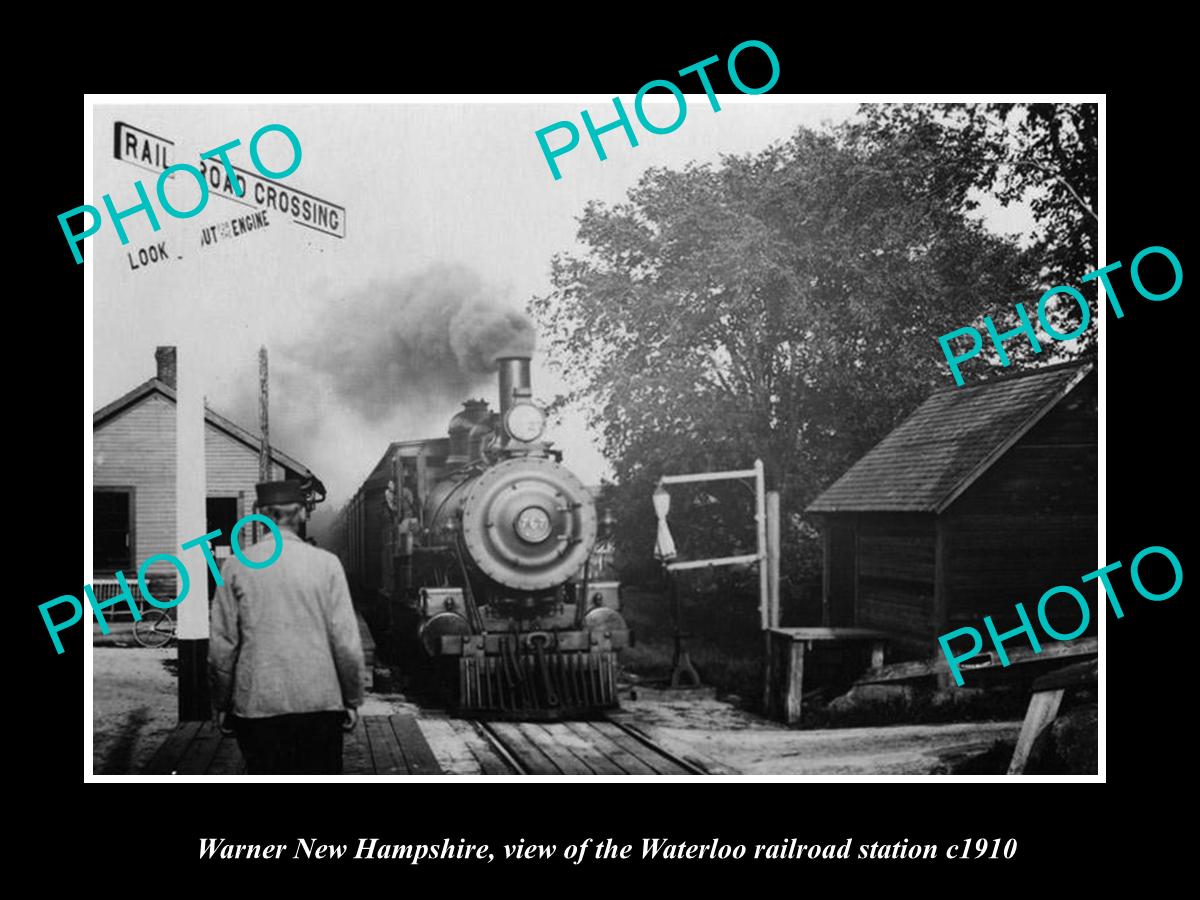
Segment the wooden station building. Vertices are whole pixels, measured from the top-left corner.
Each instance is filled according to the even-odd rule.
[[[174,347],[156,348],[157,374],[93,414],[93,546],[94,576],[98,583],[120,569],[132,581],[144,560],[158,553],[180,555],[176,526],[175,485],[176,434],[175,421],[176,352]],[[222,535],[212,545],[218,562],[230,553],[229,532],[236,521],[253,510],[259,471],[260,437],[205,406],[205,457],[207,477],[207,530],[221,529]],[[308,474],[308,468],[288,454],[271,447],[271,479],[298,479]],[[156,596],[173,597],[176,571],[170,563],[155,563],[147,578],[160,586],[150,588]]]
[[[1020,624],[1013,606],[1021,601],[1032,619],[1041,594],[1060,583],[1080,586],[1081,576],[1097,568],[1097,378],[1093,359],[992,378],[982,383],[937,391],[807,507],[824,526],[823,625],[878,629],[888,633],[894,645],[927,655],[938,649],[937,636],[965,624],[982,629],[982,616],[990,614],[1001,633]],[[1079,625],[1079,610],[1070,602],[1049,608],[1050,622],[1068,633]],[[1097,616],[1093,614],[1089,633],[1095,634]]]

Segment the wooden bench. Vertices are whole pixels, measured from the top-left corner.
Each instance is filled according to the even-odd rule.
[[[768,715],[791,724],[799,721],[801,714],[805,654],[818,642],[831,642],[869,644],[872,669],[883,667],[885,643],[890,639],[886,632],[865,628],[841,627],[775,628],[766,630],[767,640],[766,680],[764,692],[764,706]]]

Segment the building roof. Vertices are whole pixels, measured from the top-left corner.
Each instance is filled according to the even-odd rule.
[[[816,513],[862,512],[942,512],[1032,427],[1095,369],[1091,359],[1001,377],[970,386],[940,390],[929,397],[905,420],[818,497],[806,510]]]
[[[93,414],[93,430],[97,429],[126,409],[156,392],[162,395],[172,403],[176,402],[176,391],[158,378],[151,378]],[[206,403],[205,408],[206,424],[223,432],[244,444],[256,453],[261,452],[261,441],[259,437],[209,408]],[[310,473],[308,467],[272,445],[270,452],[272,461],[299,474]]]

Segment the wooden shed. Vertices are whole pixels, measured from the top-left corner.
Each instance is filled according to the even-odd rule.
[[[1057,584],[1078,584],[1081,576],[1097,568],[1097,378],[1093,359],[993,378],[980,384],[938,391],[807,507],[821,520],[824,546],[823,625],[884,629],[915,653],[936,652],[938,635],[966,624],[981,628],[981,617],[991,614],[999,631],[1019,625],[1013,604],[1020,601],[1031,614],[1043,592]],[[1079,611],[1069,604],[1049,610],[1050,622],[1069,632],[1079,625]]]
[[[120,570],[132,578],[146,559],[156,554],[180,555],[175,506],[175,347],[159,347],[156,353],[158,374],[93,414],[93,566],[95,579],[101,580]],[[261,445],[259,437],[207,407],[205,411],[205,456],[207,476],[207,528],[222,530],[222,536],[214,542],[214,555],[219,561],[229,554],[229,533],[236,520],[253,511]],[[309,474],[306,466],[273,446],[271,450],[271,479],[297,479]],[[176,572],[170,563],[155,563],[148,571],[150,576],[164,579],[164,590],[174,583]]]

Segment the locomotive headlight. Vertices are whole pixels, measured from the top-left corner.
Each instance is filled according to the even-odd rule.
[[[510,435],[517,440],[528,443],[535,441],[542,435],[545,425],[545,416],[541,409],[531,403],[520,403],[515,405],[506,413],[504,422],[505,428]]]
[[[521,511],[515,522],[515,530],[520,538],[529,543],[540,543],[547,539],[551,530],[551,521],[547,512],[540,507],[530,506]]]

